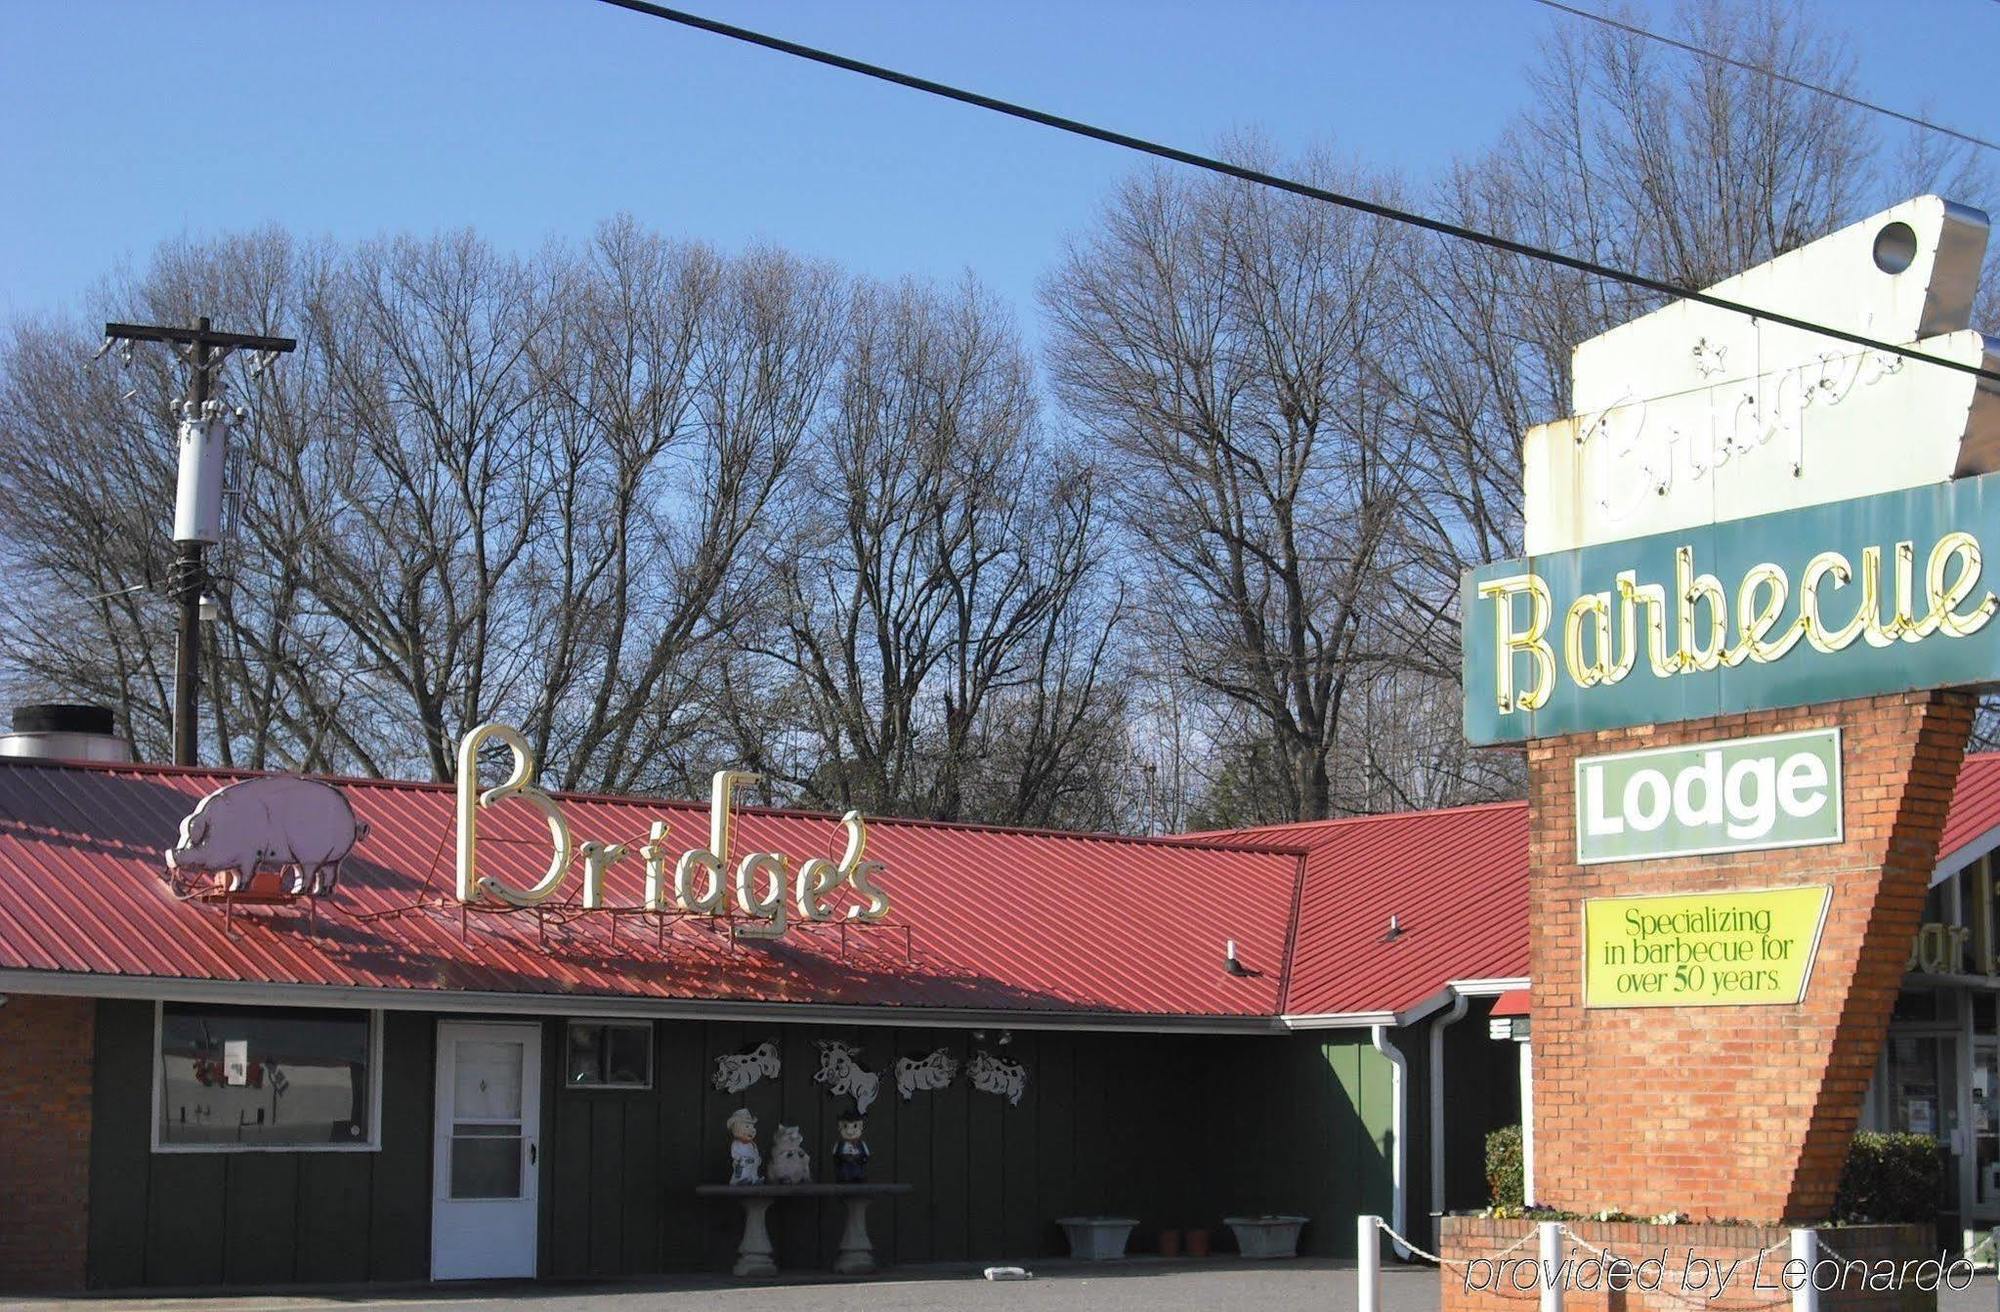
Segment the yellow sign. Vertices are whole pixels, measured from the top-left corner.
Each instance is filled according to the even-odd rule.
[[[1589,899],[1584,902],[1585,1006],[1601,1008],[1791,1004],[1803,1000],[1830,900],[1830,886],[1816,885],[1785,889]]]

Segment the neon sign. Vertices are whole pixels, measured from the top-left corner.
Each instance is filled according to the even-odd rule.
[[[843,918],[869,924],[883,920],[891,909],[888,895],[877,882],[883,864],[866,856],[866,823],[858,810],[842,817],[847,843],[839,861],[811,856],[793,870],[789,858],[777,852],[751,851],[732,862],[734,789],[758,781],[757,774],[725,769],[712,778],[709,845],[671,853],[668,822],[652,821],[647,841],[636,848],[645,868],[644,901],[632,910],[714,916],[736,913],[744,919],[732,931],[739,938],[770,939],[782,936],[793,922],[826,922],[838,919],[832,899],[845,887],[862,902],[847,909]],[[582,865],[581,908],[604,910],[606,873],[631,851],[631,843],[575,842],[560,802],[536,784],[537,764],[525,737],[511,726],[491,721],[468,732],[458,745],[457,898],[468,905],[489,898],[516,908],[544,904],[561,889],[574,865]],[[483,810],[510,800],[528,804],[545,822],[549,832],[550,862],[539,880],[523,888],[479,871],[478,856],[479,815]],[[500,784],[481,790],[478,775],[478,753],[489,741],[504,744],[512,755],[511,769]]]
[[[1463,587],[1465,723],[1470,742],[1492,743],[1937,687],[1976,686],[2000,681],[2000,600],[1986,575],[1983,545],[2000,539],[2000,473],[1497,563],[1469,572]]]

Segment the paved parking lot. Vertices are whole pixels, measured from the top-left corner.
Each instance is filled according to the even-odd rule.
[[[486,1312],[500,1305],[532,1312],[923,1312],[1064,1312],[1073,1309],[1143,1312],[1203,1312],[1232,1307],[1256,1307],[1261,1312],[1339,1312],[1355,1307],[1355,1282],[1351,1264],[1314,1261],[1254,1264],[1232,1258],[1199,1262],[1142,1260],[1113,1264],[1037,1263],[1032,1281],[987,1282],[976,1267],[913,1267],[876,1279],[834,1281],[821,1277],[748,1285],[726,1278],[701,1277],[662,1282],[562,1285],[516,1283],[478,1284],[443,1292],[431,1287],[388,1291],[361,1289],[283,1295],[257,1294],[228,1297],[127,1299],[117,1297],[28,1301],[1,1305],[36,1312],[98,1312],[132,1306],[154,1312],[349,1312],[364,1308],[392,1312]],[[1385,1312],[1436,1312],[1438,1281],[1430,1270],[1385,1271]]]
[[[724,1278],[696,1278],[665,1282],[569,1285],[510,1283],[472,1285],[445,1292],[430,1287],[385,1291],[372,1289],[222,1297],[132,1299],[113,1296],[0,1303],[0,1307],[28,1312],[103,1312],[116,1308],[142,1308],[149,1312],[442,1312],[487,1312],[501,1306],[532,1312],[916,1312],[1097,1312],[1209,1312],[1247,1306],[1262,1312],[1354,1312],[1355,1278],[1349,1264],[1307,1260],[1264,1264],[1218,1259],[1204,1262],[1139,1260],[1111,1265],[1038,1263],[1033,1281],[990,1283],[973,1267],[910,1268],[883,1278],[836,1282],[819,1278],[747,1285]],[[1383,1312],[1437,1312],[1439,1279],[1432,1269],[1393,1267],[1384,1271]],[[1979,1276],[1970,1289],[1940,1296],[1940,1312],[1997,1312],[2000,1289],[1991,1273]]]

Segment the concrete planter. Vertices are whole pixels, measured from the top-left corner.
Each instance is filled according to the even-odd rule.
[[[1128,1239],[1137,1221],[1131,1218],[1111,1217],[1060,1217],[1057,1222],[1065,1231],[1073,1258],[1094,1261],[1115,1260],[1124,1257]]]
[[[1289,1215],[1274,1215],[1255,1217],[1225,1217],[1224,1221],[1234,1233],[1240,1254],[1246,1258],[1263,1259],[1296,1257],[1298,1242],[1302,1228],[1309,1218]]]

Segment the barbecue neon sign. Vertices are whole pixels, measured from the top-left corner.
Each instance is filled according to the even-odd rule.
[[[883,866],[866,856],[866,825],[860,811],[848,811],[841,822],[847,833],[841,859],[809,857],[794,872],[785,854],[761,851],[747,852],[731,867],[734,788],[758,781],[757,774],[725,769],[712,776],[709,845],[670,855],[667,821],[652,821],[647,842],[636,846],[646,873],[643,911],[718,916],[734,911],[746,920],[733,928],[740,938],[777,938],[793,921],[824,922],[838,919],[832,899],[845,886],[861,901],[847,909],[844,918],[872,924],[885,918],[891,904],[876,880]],[[466,733],[458,747],[457,898],[471,904],[486,896],[515,907],[537,906],[557,894],[575,863],[583,866],[582,910],[605,909],[605,875],[634,846],[630,843],[576,842],[559,801],[536,784],[537,764],[525,737],[511,726],[491,721]],[[478,870],[479,814],[510,799],[534,808],[548,826],[551,852],[547,871],[533,884],[523,888]],[[512,756],[511,770],[501,784],[481,790],[478,775],[478,752],[489,741],[505,744]]]

